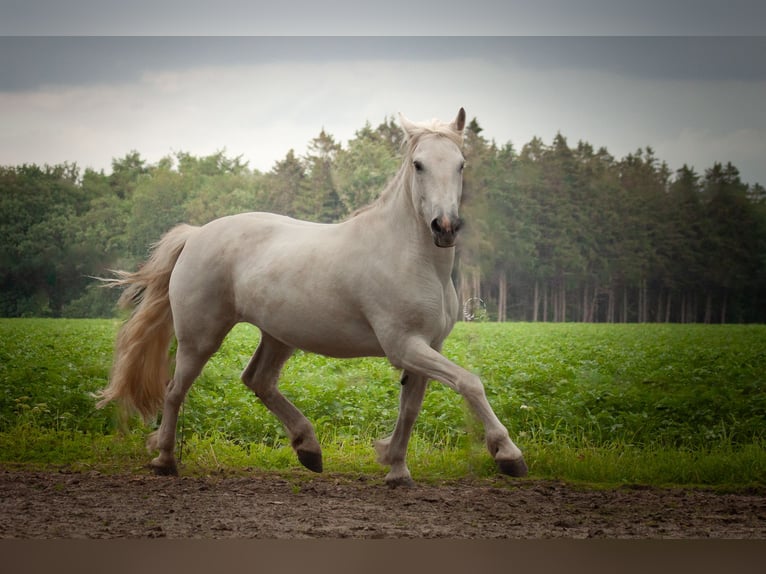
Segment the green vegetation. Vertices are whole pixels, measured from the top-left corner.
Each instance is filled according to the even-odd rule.
[[[764,485],[766,474],[766,326],[542,324],[522,323],[460,323],[445,344],[444,354],[483,378],[491,404],[526,454],[533,478],[552,478],[601,484],[630,483],[708,485],[729,488]],[[91,394],[106,384],[117,321],[110,320],[0,319],[0,464],[63,465],[119,471],[139,470],[148,460],[142,441],[148,430],[132,420],[125,432],[118,432],[118,415],[113,407],[96,411]],[[299,465],[278,422],[238,379],[258,341],[257,329],[240,324],[229,336],[191,391],[182,414],[182,455],[185,472],[238,471],[251,468],[294,471]],[[383,475],[383,469],[375,463],[371,442],[391,432],[398,410],[399,374],[382,359],[336,360],[298,352],[287,364],[280,388],[313,421],[325,451],[325,471]],[[495,469],[482,444],[481,429],[454,391],[432,382],[407,457],[416,480],[493,476]]]

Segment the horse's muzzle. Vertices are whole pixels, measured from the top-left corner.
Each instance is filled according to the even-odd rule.
[[[430,226],[435,245],[439,247],[446,248],[454,246],[457,234],[462,225],[462,220],[457,216],[452,216],[442,215],[433,219]]]

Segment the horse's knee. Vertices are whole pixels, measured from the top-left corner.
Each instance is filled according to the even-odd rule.
[[[481,399],[486,396],[484,386],[479,377],[470,373],[466,373],[457,383],[456,388],[457,392],[470,401],[473,399]]]

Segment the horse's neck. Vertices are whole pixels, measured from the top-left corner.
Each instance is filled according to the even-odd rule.
[[[434,270],[444,283],[450,280],[455,256],[455,248],[440,248],[435,245],[430,231],[415,210],[411,197],[411,193],[405,178],[399,174],[396,188],[386,190],[390,195],[383,201],[376,202],[365,214],[368,224],[376,226],[380,237],[386,237],[396,243],[396,249],[401,253],[406,250],[419,265],[433,265]]]

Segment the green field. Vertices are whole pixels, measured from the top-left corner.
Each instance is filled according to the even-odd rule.
[[[445,344],[445,355],[483,378],[491,404],[527,457],[531,478],[551,478],[599,484],[711,485],[727,488],[762,486],[766,481],[766,326],[638,325],[491,323],[459,324]],[[0,465],[62,465],[106,471],[134,471],[149,461],[142,442],[148,430],[133,420],[125,433],[118,430],[116,409],[96,410],[90,394],[106,385],[117,320],[0,319]],[[182,473],[255,468],[295,472],[299,465],[288,445],[282,426],[238,379],[258,341],[258,330],[242,324],[232,332],[190,392],[183,413]],[[385,470],[376,464],[370,442],[392,431],[398,408],[399,374],[382,359],[336,360],[297,352],[283,371],[281,389],[314,423],[325,452],[325,471],[383,476]],[[416,481],[491,476],[496,471],[483,447],[481,429],[457,394],[437,383],[431,383],[407,458]]]

